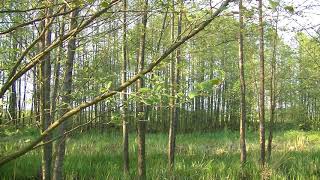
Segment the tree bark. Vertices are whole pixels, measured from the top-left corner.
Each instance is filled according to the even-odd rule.
[[[171,76],[171,89],[170,96],[171,94],[170,101],[170,105],[169,103],[170,110],[169,123],[170,121],[169,128],[169,135],[168,140],[169,138],[168,147],[168,160],[169,170],[172,170],[174,165],[175,142],[176,120],[176,106],[175,102],[176,86],[176,77],[175,72],[176,66],[176,62],[175,57],[173,52],[171,55],[171,70],[170,68]],[[174,42],[175,40],[175,23],[174,25],[175,19],[174,13],[175,12],[171,13],[171,41]],[[175,0],[171,0],[173,10],[174,11]]]
[[[119,108],[122,116],[122,121],[123,141],[123,169],[125,176],[129,175],[129,151],[128,130],[128,121],[126,116],[127,110],[127,103],[126,105],[127,97],[127,91],[128,90],[124,89],[121,94],[121,99],[123,106]],[[124,12],[123,17],[123,33],[122,42],[123,40],[122,52],[123,60],[122,65],[121,84],[125,83],[127,80],[127,30],[127,13],[126,15],[127,7],[127,0],[123,0],[123,8]]]
[[[276,85],[275,79],[276,67],[276,61],[277,55],[276,57],[276,52],[278,33],[277,34],[278,26],[278,11],[277,13],[276,24],[275,28],[275,32],[273,42],[273,48],[271,65],[271,69],[270,88],[270,116],[269,133],[267,149],[267,159],[270,160],[271,156],[272,146],[273,134],[273,130],[275,113],[276,101],[275,97]]]
[[[50,88],[51,72],[51,68],[50,53],[49,53],[44,56],[40,66],[40,114],[41,130],[42,132],[46,130],[51,124],[50,101]],[[42,162],[42,178],[43,180],[47,180],[51,179],[52,156],[52,143],[48,143],[43,146]],[[50,29],[46,30],[45,35],[41,42],[41,48],[43,51],[47,47],[51,45],[51,30]],[[43,23],[43,28],[44,28],[50,23],[50,19],[46,18]],[[48,141],[52,138],[52,134],[50,133],[43,141],[44,143]],[[52,12],[52,10],[48,8],[46,10],[46,16],[50,16]]]
[[[63,87],[62,104],[63,113],[67,112],[71,109],[72,103],[71,91],[72,89],[73,67],[74,60],[76,47],[76,36],[74,36],[69,40],[68,45],[68,50],[67,59],[64,78]],[[55,161],[54,167],[53,180],[59,180],[63,179],[63,164],[65,153],[66,136],[62,138],[59,138],[56,143],[56,151],[57,155]],[[77,9],[71,13],[70,28],[71,29],[77,27],[77,22],[76,18],[78,13],[78,9]],[[60,136],[63,136],[68,126],[67,122],[65,120],[60,126],[58,131]]]
[[[51,116],[54,120],[56,113],[56,106],[58,102],[58,96],[60,80],[60,76],[61,62],[63,58],[63,43],[61,43],[59,48],[58,49],[57,56],[54,69],[54,85],[52,94],[51,105]],[[59,37],[63,36],[64,32],[64,21],[62,20],[60,24]]]
[[[137,127],[138,135],[137,133],[138,139],[138,178],[143,180],[146,179],[146,172],[145,151],[145,141],[146,125],[146,121],[144,111],[144,106],[142,102],[137,103],[137,116],[138,120]],[[138,67],[138,71],[144,71],[145,51],[146,34],[147,16],[148,0],[144,0],[143,4],[143,8],[144,12],[141,23],[141,28],[140,45],[139,50]],[[144,87],[144,82],[142,78],[137,79],[137,87],[136,91],[138,92],[140,89]]]
[[[171,93],[171,101],[170,110],[171,110],[169,133],[169,145],[168,149],[169,169],[172,170],[174,166],[175,149],[176,143],[176,136],[177,126],[179,115],[179,110],[177,107],[179,103],[179,100],[175,97],[177,93],[178,89],[180,74],[179,67],[178,67],[181,57],[181,53],[180,48],[177,48],[176,53],[176,55],[172,54],[171,67],[171,86],[172,84]],[[177,36],[177,40],[180,40],[181,36],[182,16],[181,7],[182,9],[182,1],[178,4],[180,4],[180,11],[178,19]],[[174,36],[175,32],[174,25],[174,13],[172,13],[171,28],[172,37],[171,37],[173,42],[175,41]],[[174,0],[172,1],[173,7],[174,5]]]
[[[259,49],[260,65],[259,80],[260,78],[259,101],[259,122],[260,142],[260,162],[262,167],[264,167],[265,161],[265,84],[264,59],[264,27],[263,23],[262,4],[262,0],[259,0],[259,28],[260,40]]]
[[[18,123],[17,120],[17,97],[16,82],[14,82],[11,86],[11,90],[9,102],[9,116],[11,122],[12,120],[13,125],[17,128]],[[12,39],[13,43],[13,49],[17,49],[18,47],[18,43],[17,45],[16,39],[15,41],[13,37]],[[13,52],[12,57],[12,59],[16,59],[16,52]]]
[[[243,35],[244,28],[243,15],[243,9],[242,0],[239,0],[239,27],[240,25],[239,34],[239,57],[240,85],[241,94],[240,101],[240,144],[241,158],[240,158],[242,167],[245,164],[246,160],[246,141],[245,137],[246,129],[246,98],[245,100],[246,94],[246,87],[244,73],[244,54]]]

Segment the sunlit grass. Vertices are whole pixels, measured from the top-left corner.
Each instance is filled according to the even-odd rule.
[[[167,134],[147,134],[147,176],[151,179],[167,179],[171,178],[182,179],[260,179],[261,172],[258,160],[259,155],[258,132],[249,132],[247,136],[248,162],[241,171],[239,156],[240,158],[238,132],[226,131],[217,131],[219,132],[205,133],[179,134],[177,137],[177,141],[175,165],[175,170],[171,174],[167,170]],[[96,132],[89,132],[74,136],[68,140],[67,151],[64,170],[67,179],[123,179],[122,168],[122,155],[121,134],[116,132],[104,133],[100,134]],[[320,179],[320,133],[315,131],[306,132],[298,131],[282,131],[275,134],[272,158],[268,163],[262,174],[271,179]],[[0,168],[0,175],[1,179],[32,179],[38,176],[40,165],[40,151],[38,150],[29,153],[18,159]],[[3,135],[0,140],[1,153],[19,148],[29,140],[38,134],[33,130],[23,130],[25,131],[8,136]],[[131,178],[136,177],[137,150],[135,134],[130,134],[130,174]]]

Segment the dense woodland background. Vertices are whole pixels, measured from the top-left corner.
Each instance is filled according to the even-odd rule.
[[[90,178],[103,179],[137,178],[142,179],[184,178],[188,177],[196,179],[243,178],[252,179],[261,178],[320,178],[318,138],[320,125],[319,95],[320,39],[318,19],[319,2],[310,0],[304,1],[204,1],[173,0],[169,1],[137,0],[94,0],[82,1],[48,0],[44,1],[24,0],[18,1],[1,1],[0,15],[0,176],[6,179],[86,179]],[[301,161],[305,154],[289,154],[292,150],[309,154],[305,161]],[[71,164],[77,164],[77,158],[88,158],[74,168]],[[311,165],[298,170],[294,164],[301,162],[300,166]],[[284,165],[292,157],[298,157],[289,165]],[[195,158],[184,161],[191,153]],[[211,169],[207,169],[209,163],[215,164]],[[77,146],[85,152],[77,152]],[[305,149],[297,148],[302,144]],[[153,152],[158,155],[151,158]],[[229,165],[232,170],[225,170]],[[185,164],[192,164],[191,168]]]

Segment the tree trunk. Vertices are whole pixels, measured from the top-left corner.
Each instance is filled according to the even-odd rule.
[[[26,75],[24,80],[25,84],[24,82],[23,98],[23,108],[24,110],[22,120],[22,126],[25,126],[25,118],[27,114],[26,103],[27,86],[28,77]]]
[[[62,98],[63,110],[63,114],[71,109],[72,104],[71,89],[72,91],[73,66],[75,54],[76,46],[76,40],[74,35],[69,41],[68,44],[67,60],[66,65],[64,77],[63,88],[62,92],[63,92]],[[66,138],[64,134],[67,128],[67,122],[63,122],[60,126],[58,130],[59,135],[63,137],[59,139],[58,139],[56,143],[56,151],[57,155],[55,161],[54,167],[53,180],[57,180],[64,179],[63,176],[63,164],[65,153],[65,148]],[[71,29],[77,27],[77,23],[76,18],[78,13],[78,9],[71,13],[70,28]]]
[[[169,138],[168,147],[168,163],[170,171],[173,168],[174,164],[175,141],[176,119],[176,111],[175,104],[176,84],[176,79],[175,81],[176,75],[175,77],[176,62],[175,57],[173,52],[171,55],[171,70],[170,68],[171,76],[171,89],[170,96],[171,94],[170,101],[170,105],[169,103],[170,110],[169,123],[170,121],[169,128],[169,135],[168,140]],[[175,35],[174,20],[175,18],[174,13],[173,11],[171,18],[171,41],[174,42],[175,40]],[[172,8],[174,12],[174,7],[175,3],[174,0],[172,0]]]
[[[271,65],[271,69],[270,88],[270,116],[269,133],[267,149],[267,159],[270,160],[271,156],[272,145],[273,135],[274,118],[275,112],[276,101],[275,97],[276,85],[275,79],[276,67],[276,50],[278,34],[277,35],[278,21],[278,11],[277,14],[275,30],[273,45],[273,51]]]
[[[259,78],[260,80],[259,99],[259,120],[260,140],[260,162],[262,167],[264,167],[265,161],[265,98],[265,87],[264,89],[265,84],[264,80],[265,76],[264,71],[264,27],[263,23],[262,4],[262,0],[259,0],[259,23],[260,43],[259,53],[260,59],[260,74]]]
[[[58,102],[58,95],[60,79],[60,70],[61,62],[63,58],[63,43],[61,43],[58,49],[57,56],[54,68],[54,85],[52,94],[51,109],[51,116],[54,120],[55,117],[56,111],[56,106]],[[62,22],[60,24],[60,30],[59,35],[60,37],[63,36],[64,32],[64,22],[62,19]]]
[[[180,75],[179,77],[180,72],[178,66],[180,62],[181,57],[181,53],[180,48],[177,48],[175,57],[173,53],[172,55],[171,66],[171,82],[172,86],[171,91],[171,108],[171,112],[169,132],[169,149],[168,147],[169,167],[171,171],[174,166],[174,163],[176,140],[177,122],[178,124],[179,112],[177,105],[179,104],[179,100],[175,97],[178,90],[179,81]],[[182,23],[181,22],[182,18],[182,14],[180,11],[179,15],[178,20],[177,39],[180,40],[181,34]],[[175,41],[174,36],[175,32],[174,25],[174,13],[172,13],[171,28],[172,37],[171,37],[173,42]],[[182,2],[180,2],[180,9],[181,11],[182,6]],[[174,8],[174,0],[172,2]]]
[[[43,57],[43,60],[40,65],[40,107],[40,120],[41,124],[42,132],[46,130],[51,124],[50,109],[50,87],[51,71],[50,52]],[[51,179],[52,154],[52,143],[48,143],[43,147],[42,164],[42,179],[47,180]],[[41,49],[43,50],[51,44],[51,32],[48,28],[48,30],[46,30],[44,38],[42,40]],[[43,21],[43,26],[41,27],[45,28],[48,24],[50,20],[51,19],[47,18]],[[49,135],[44,138],[43,142],[47,142],[48,141],[52,138],[52,134],[50,133]],[[51,9],[47,8],[46,10],[46,14],[48,17],[52,13]]]
[[[123,105],[120,109],[122,117],[123,138],[123,170],[125,175],[129,175],[129,151],[128,132],[128,123],[126,115],[127,109],[127,103],[126,105],[127,97],[127,91],[126,89],[122,91],[121,96],[121,100]],[[123,8],[124,12],[123,17],[123,35],[122,39],[123,43],[122,50],[123,59],[122,66],[122,71],[121,84],[125,83],[127,80],[127,13],[126,15],[127,7],[127,0],[123,0]]]
[[[245,98],[246,94],[246,87],[244,73],[244,57],[243,34],[244,28],[243,17],[242,13],[243,9],[242,0],[240,0],[239,3],[239,21],[240,25],[239,34],[239,57],[240,85],[241,94],[240,101],[240,144],[241,158],[240,158],[242,167],[245,164],[246,160],[246,142],[245,138],[246,128],[246,102]]]
[[[18,123],[17,120],[17,97],[16,82],[14,82],[11,86],[10,100],[9,103],[9,120],[12,121],[13,125],[17,128]],[[16,40],[13,39],[13,49],[18,49]],[[15,51],[12,55],[12,59],[14,59],[15,60],[17,56]]]
[[[138,178],[143,180],[146,179],[146,172],[145,151],[145,140],[146,122],[144,112],[144,106],[142,102],[137,103],[137,115],[138,121],[137,125],[138,137]],[[144,69],[145,53],[146,30],[147,20],[147,16],[148,0],[145,0],[143,6],[144,13],[142,19],[141,23],[142,27],[141,26],[140,46],[139,50],[138,67],[138,71],[142,71]],[[144,87],[144,82],[142,78],[141,78],[137,80],[137,91],[138,93],[139,89]]]

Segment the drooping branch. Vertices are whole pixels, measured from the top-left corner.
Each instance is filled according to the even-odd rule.
[[[43,131],[40,136],[33,141],[28,145],[23,148],[12,153],[10,153],[0,159],[0,166],[1,166],[25,154],[30,151],[36,146],[50,133],[61,124],[72,116],[76,114],[82,110],[93,105],[122,91],[129,86],[141,78],[146,74],[150,72],[161,62],[167,57],[176,49],[188,40],[197,34],[213,21],[228,5],[231,0],[225,0],[221,5],[211,16],[210,18],[202,22],[198,27],[193,30],[187,35],[172,44],[162,55],[149,65],[146,69],[141,71],[124,83],[114,90],[106,92],[96,97],[92,100],[88,102],[85,102],[67,112],[47,128],[47,130]]]

